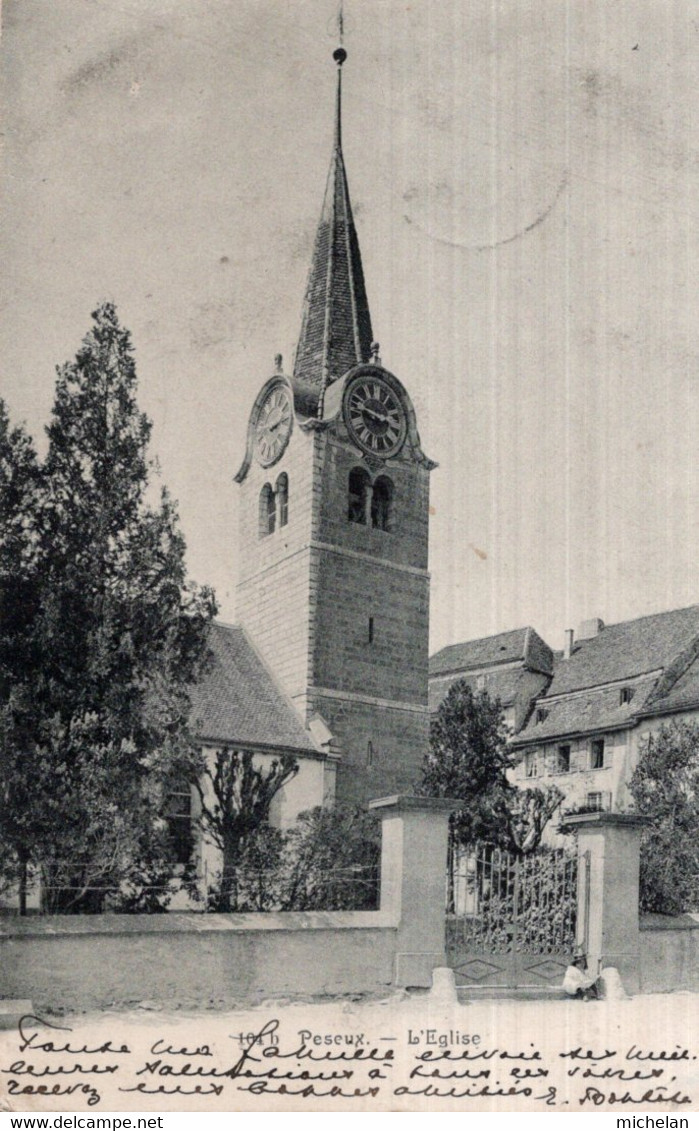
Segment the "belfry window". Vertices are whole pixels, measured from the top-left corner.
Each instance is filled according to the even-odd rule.
[[[288,476],[283,472],[277,479],[275,495],[276,495],[278,522],[280,528],[288,524],[289,502]]]
[[[281,473],[274,488],[268,483],[264,485],[260,493],[259,506],[259,536],[262,537],[273,534],[276,528],[286,526],[289,518],[289,483],[287,473]]]
[[[275,494],[270,484],[266,483],[261,490],[259,502],[259,535],[262,537],[274,533],[275,527],[276,517]]]
[[[368,504],[371,494],[371,485],[369,475],[364,469],[356,468],[350,470],[348,490],[348,522],[366,525]]]
[[[371,523],[372,527],[389,532],[391,525],[391,508],[393,492],[393,483],[386,477],[382,476],[376,480],[373,486],[371,505]]]

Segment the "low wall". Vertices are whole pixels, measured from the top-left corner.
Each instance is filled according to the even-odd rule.
[[[200,1008],[248,1004],[272,997],[385,991],[393,985],[397,926],[382,912],[317,912],[313,913],[118,915],[4,919],[0,925],[0,997],[31,999],[35,1009],[75,1011],[145,1001]]]
[[[642,992],[669,992],[675,990],[699,990],[699,915],[683,915],[679,916],[647,915],[640,919],[640,987]]]

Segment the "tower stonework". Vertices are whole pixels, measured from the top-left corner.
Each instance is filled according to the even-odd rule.
[[[278,370],[262,387],[251,412],[245,459],[235,479],[241,484],[240,529],[240,577],[237,596],[238,618],[306,724],[332,734],[331,749],[338,754],[336,794],[339,801],[364,801],[373,796],[407,789],[417,782],[429,735],[427,699],[429,602],[428,547],[429,471],[435,466],[422,451],[412,403],[402,383],[382,365],[371,339],[371,323],[341,146],[341,67],[346,54],[339,48],[335,136],[332,164],[315,244],[293,376]]]

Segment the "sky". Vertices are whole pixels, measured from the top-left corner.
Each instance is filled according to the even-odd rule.
[[[406,386],[415,404],[424,450],[440,464],[431,476],[431,648],[531,624],[555,647],[562,647],[564,629],[596,615],[609,623],[699,602],[698,251],[696,214],[699,195],[699,14],[692,0],[345,0],[344,148],[374,327],[383,362]],[[135,343],[140,406],[153,420],[152,452],[179,507],[192,577],[215,586],[223,619],[234,620],[238,540],[236,471],[242,458],[249,410],[279,351],[290,371],[332,142],[337,0],[4,0],[1,75],[4,116],[1,255],[0,395],[41,445],[53,398],[55,366],[73,357],[100,301],[113,300]]]

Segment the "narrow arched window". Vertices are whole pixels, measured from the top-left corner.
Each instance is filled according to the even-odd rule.
[[[386,531],[391,530],[391,510],[393,495],[393,484],[387,477],[383,476],[374,481],[371,505],[371,523],[374,528]]]
[[[367,521],[367,501],[370,489],[370,477],[364,469],[356,468],[350,470],[348,492],[348,518],[349,522],[366,525]]]
[[[279,528],[288,524],[289,502],[289,493],[288,476],[283,472],[278,478],[276,484],[276,500]]]
[[[273,533],[275,529],[275,494],[270,484],[266,482],[261,491],[259,501],[259,535],[262,537]]]

